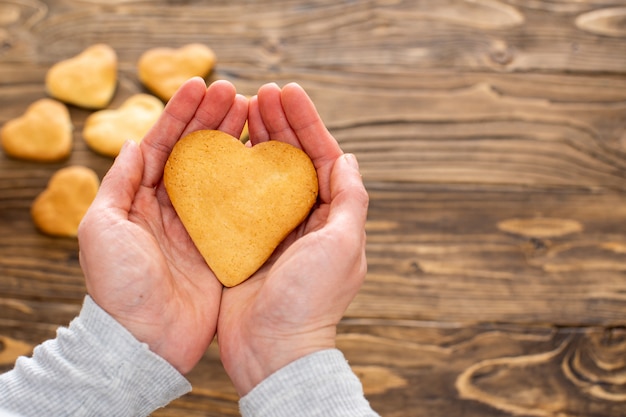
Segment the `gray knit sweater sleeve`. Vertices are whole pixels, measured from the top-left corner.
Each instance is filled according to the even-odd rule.
[[[38,416],[145,416],[189,391],[191,387],[188,381],[166,361],[149,350],[147,345],[140,343],[123,327],[97,305],[88,295],[79,316],[71,322],[69,328],[60,328],[55,339],[47,341],[35,348],[31,358],[22,357],[17,360],[14,369],[0,376],[0,416],[18,415],[23,417]]]
[[[286,366],[267,378],[241,399],[239,405],[243,417],[315,417],[374,417],[379,415],[372,410],[364,396],[361,383],[352,370],[341,352],[335,349],[330,349],[308,355]]]
[[[0,375],[0,417],[62,416],[102,416],[131,417],[145,416],[190,391],[191,387],[187,380],[162,358],[150,351],[146,345],[139,342],[124,328],[87,296],[80,314],[67,328],[60,328],[55,339],[47,341],[35,349],[31,358],[19,357],[13,370]],[[243,417],[323,416],[366,417],[379,416],[370,407],[364,396],[361,384],[339,350],[326,350],[309,355],[283,368],[266,379],[239,401]]]

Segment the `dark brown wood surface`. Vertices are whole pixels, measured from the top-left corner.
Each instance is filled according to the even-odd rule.
[[[121,76],[112,108],[143,88],[137,80],[136,62],[148,48],[202,42],[214,49],[219,60],[211,79],[229,79],[242,94],[253,95],[262,83],[298,81],[310,93],[329,128],[345,150],[357,154],[371,199],[368,227],[369,272],[365,284],[341,324],[338,342],[363,382],[370,402],[383,416],[481,416],[597,417],[626,415],[626,1],[620,0],[424,0],[216,1],[0,0],[0,124],[22,114],[29,104],[45,95],[43,79],[51,64],[74,55],[93,43],[106,42],[118,52]],[[75,147],[69,160],[55,164],[28,163],[0,156],[0,370],[9,370],[17,355],[26,353],[76,316],[85,292],[75,240],[46,237],[35,231],[28,209],[56,169],[73,164],[88,165],[103,176],[112,161],[88,150],[80,135],[88,111],[71,107]],[[195,390],[154,415],[159,416],[238,416],[236,394],[221,366],[214,345],[189,377]]]

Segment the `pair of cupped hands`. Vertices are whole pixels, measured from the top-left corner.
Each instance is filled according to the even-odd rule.
[[[98,194],[79,227],[80,263],[86,279],[87,291],[95,302],[154,352],[162,357],[184,375],[197,364],[216,335],[222,362],[238,393],[243,396],[269,375],[291,362],[313,352],[335,347],[337,325],[362,284],[366,271],[365,232],[368,198],[354,156],[343,152],[323,123],[312,101],[299,85],[292,83],[281,88],[275,84],[263,85],[251,100],[237,93],[235,87],[227,81],[216,81],[208,87],[201,78],[194,78],[185,83],[168,103],[160,119],[140,143],[128,141],[103,179]],[[251,146],[269,140],[278,140],[297,146],[309,155],[317,171],[319,186],[319,200],[308,218],[285,239],[265,265],[246,281],[232,288],[223,288],[194,245],[172,206],[162,181],[164,165],[175,143],[186,134],[200,129],[217,129],[236,137],[240,135],[247,119]]]

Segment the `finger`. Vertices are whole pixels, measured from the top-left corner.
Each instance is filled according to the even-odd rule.
[[[168,103],[159,119],[143,139],[140,145],[145,160],[142,184],[149,187],[154,187],[160,180],[165,163],[175,143],[181,136],[192,119],[205,94],[206,86],[203,79],[195,77],[183,84]]]
[[[195,111],[195,113],[185,129],[180,136],[183,136],[194,131],[206,129],[217,129],[224,120],[234,103],[236,96],[236,90],[233,84],[225,80],[219,80],[212,83],[206,90],[201,102]]]
[[[259,143],[264,142],[269,140],[269,134],[264,124],[259,107],[258,96],[256,95],[250,99],[248,113],[249,144],[253,146]]]
[[[143,160],[139,147],[136,142],[130,140],[125,142],[119,154],[109,170],[102,180],[97,194],[85,217],[109,211],[123,218],[127,218],[129,212],[141,183],[143,168]]]
[[[281,96],[282,105],[289,124],[292,130],[297,137],[301,147],[311,159],[317,171],[319,186],[320,199],[324,202],[330,202],[330,177],[333,166],[338,157],[343,153],[337,142],[327,129],[324,124],[312,101],[303,89],[297,83],[290,83],[283,88]]]
[[[218,130],[225,132],[234,137],[238,138],[240,137],[247,118],[248,110],[248,100],[244,95],[237,94],[231,107],[221,123],[218,127]]]
[[[291,83],[282,88],[281,100],[285,115],[289,125],[293,132],[297,137],[302,149],[308,154],[317,166],[325,164],[328,161],[334,161],[342,152],[337,142],[327,129],[322,120],[314,104],[302,87],[295,83]]]
[[[369,198],[360,174],[357,161],[354,155],[350,154],[345,154],[338,158],[333,166],[330,189],[331,193],[331,200],[329,213],[327,223],[331,229],[342,231],[342,235],[359,237],[364,235]]]
[[[281,97],[281,90],[274,82],[263,86],[259,89],[258,94],[259,110],[270,140],[275,140],[284,142],[292,145],[301,148],[298,138],[291,127],[284,108]]]

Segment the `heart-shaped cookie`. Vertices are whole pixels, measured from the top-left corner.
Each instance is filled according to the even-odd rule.
[[[194,43],[186,45],[178,49],[161,47],[148,50],[143,53],[138,62],[138,76],[142,83],[151,91],[163,100],[168,101],[183,83],[195,76],[206,77],[213,69],[216,59],[214,52],[206,45]]]
[[[220,281],[228,287],[241,283],[253,274],[270,256],[283,239],[306,218],[317,197],[318,187],[316,171],[309,157],[300,149],[280,141],[270,141],[247,147],[234,137],[219,131],[205,130],[191,133],[180,140],[175,146],[166,164],[164,172],[164,184],[175,210],[199,251]]]
[[[96,195],[99,187],[99,179],[97,175],[92,169],[77,165],[60,169],[50,179],[46,188],[33,202],[31,209],[31,216],[38,229],[45,234],[70,237],[76,236],[79,224]]]
[[[72,148],[72,124],[69,112],[65,105],[55,100],[45,98],[36,101],[30,105],[22,116],[8,121],[2,128],[0,132],[0,140],[6,154],[15,158],[40,162],[54,162],[68,157]]]
[[[48,94],[61,101],[78,106],[90,109],[100,109],[106,107],[114,95],[117,83],[117,56],[115,51],[109,46],[105,44],[95,44],[72,58],[58,62],[47,71],[45,83]]]
[[[113,157],[117,156],[124,142],[129,139],[139,143],[161,115],[165,105],[157,98],[147,94],[135,94],[127,99],[118,109],[111,109],[101,110],[93,113],[87,118],[82,132],[84,140],[92,150],[101,154]]]

